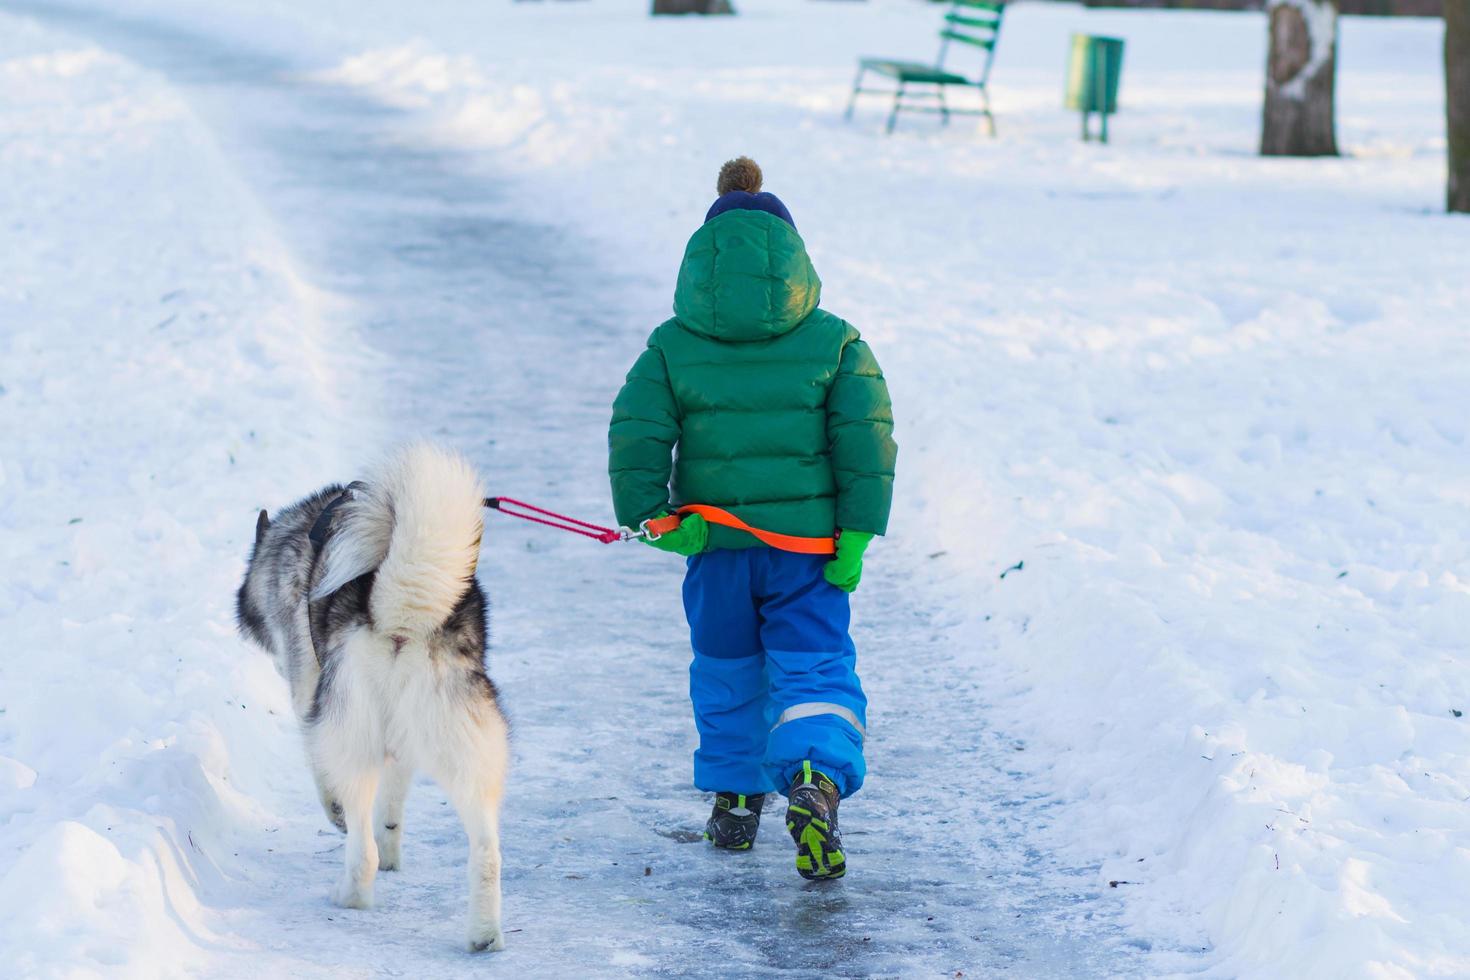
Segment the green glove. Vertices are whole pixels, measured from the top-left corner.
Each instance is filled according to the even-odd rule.
[[[682,519],[676,529],[662,535],[656,539],[643,538],[644,543],[658,549],[688,557],[701,553],[707,545],[709,532],[706,520],[698,514],[692,514]],[[658,519],[670,516],[665,512],[658,515]]]
[[[835,557],[824,566],[824,576],[829,583],[846,592],[850,593],[855,590],[861,578],[863,553],[875,535],[868,532],[841,530],[837,536]]]

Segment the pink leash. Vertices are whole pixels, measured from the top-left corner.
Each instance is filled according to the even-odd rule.
[[[558,513],[508,497],[485,498],[484,505],[510,516],[588,537],[606,544],[629,539],[637,534],[599,525]]]

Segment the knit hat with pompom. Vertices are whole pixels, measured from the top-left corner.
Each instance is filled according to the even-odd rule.
[[[773,194],[761,191],[763,175],[758,164],[747,156],[740,156],[725,163],[720,169],[716,186],[718,197],[705,216],[706,222],[725,212],[733,210],[755,210],[770,213],[784,221],[794,229],[794,221],[784,204]]]

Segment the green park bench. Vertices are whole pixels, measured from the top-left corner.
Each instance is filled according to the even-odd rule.
[[[952,0],[944,19],[939,52],[934,64],[876,58],[862,58],[845,116],[850,121],[859,93],[892,92],[894,100],[885,131],[892,133],[901,109],[939,113],[947,125],[951,114],[982,115],[987,119],[991,137],[995,136],[995,121],[990,108],[987,84],[1006,0]],[[952,41],[984,50],[983,62],[977,75],[970,77],[945,68],[945,59]],[[977,89],[983,102],[980,109],[950,108],[944,96],[947,87],[961,87]],[[893,79],[897,84],[896,89],[863,89],[862,82],[868,71]],[[937,99],[937,105],[905,106],[905,98]],[[919,91],[911,91],[909,86],[923,86]]]

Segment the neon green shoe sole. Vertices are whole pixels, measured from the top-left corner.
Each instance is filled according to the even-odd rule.
[[[807,880],[829,880],[843,877],[848,868],[837,826],[837,806],[839,797],[835,786],[823,773],[813,771],[807,762],[790,790],[786,821],[786,827],[797,847],[796,866],[799,874]]]
[[[846,859],[841,849],[841,841],[832,831],[826,822],[812,816],[802,808],[794,806],[788,809],[787,828],[797,846],[796,867],[801,876],[809,880],[823,880],[841,878],[847,871]]]

